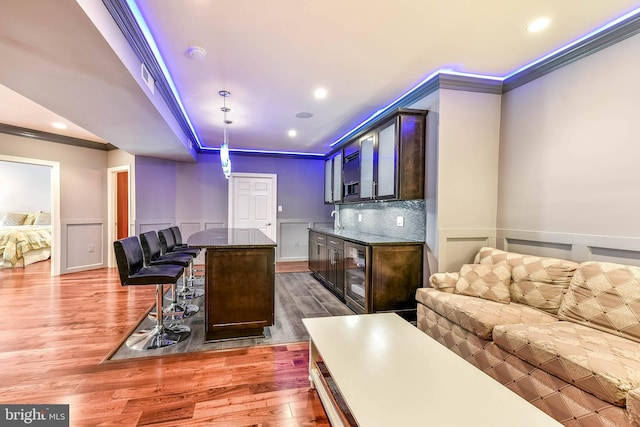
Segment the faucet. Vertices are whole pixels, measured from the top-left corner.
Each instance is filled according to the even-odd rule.
[[[331,213],[331,217],[334,217],[334,229],[340,229],[339,211],[340,210],[333,210]]]

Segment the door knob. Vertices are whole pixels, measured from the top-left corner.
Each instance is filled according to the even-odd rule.
[[[265,226],[271,226],[271,223],[266,223]]]

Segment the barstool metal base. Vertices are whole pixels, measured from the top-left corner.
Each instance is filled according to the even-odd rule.
[[[126,342],[127,347],[133,350],[147,350],[167,347],[176,344],[180,341],[185,339],[189,334],[188,332],[176,332],[169,330],[163,326],[156,326],[149,330],[141,330],[134,333],[130,337]]]
[[[177,294],[178,298],[188,300],[201,297],[204,295],[204,289],[182,288],[177,290]],[[173,294],[173,290],[171,290],[165,295],[165,299],[173,301],[174,299]]]

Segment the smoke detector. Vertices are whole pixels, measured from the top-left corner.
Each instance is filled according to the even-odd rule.
[[[205,59],[206,57],[206,51],[203,47],[197,46],[190,46],[187,50],[187,52],[190,58],[194,60],[198,60],[200,61]]]

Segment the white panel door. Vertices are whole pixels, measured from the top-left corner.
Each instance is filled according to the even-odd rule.
[[[252,228],[259,229],[271,239],[276,241],[276,212],[277,188],[276,175],[263,174],[232,173],[229,183],[229,228]]]

